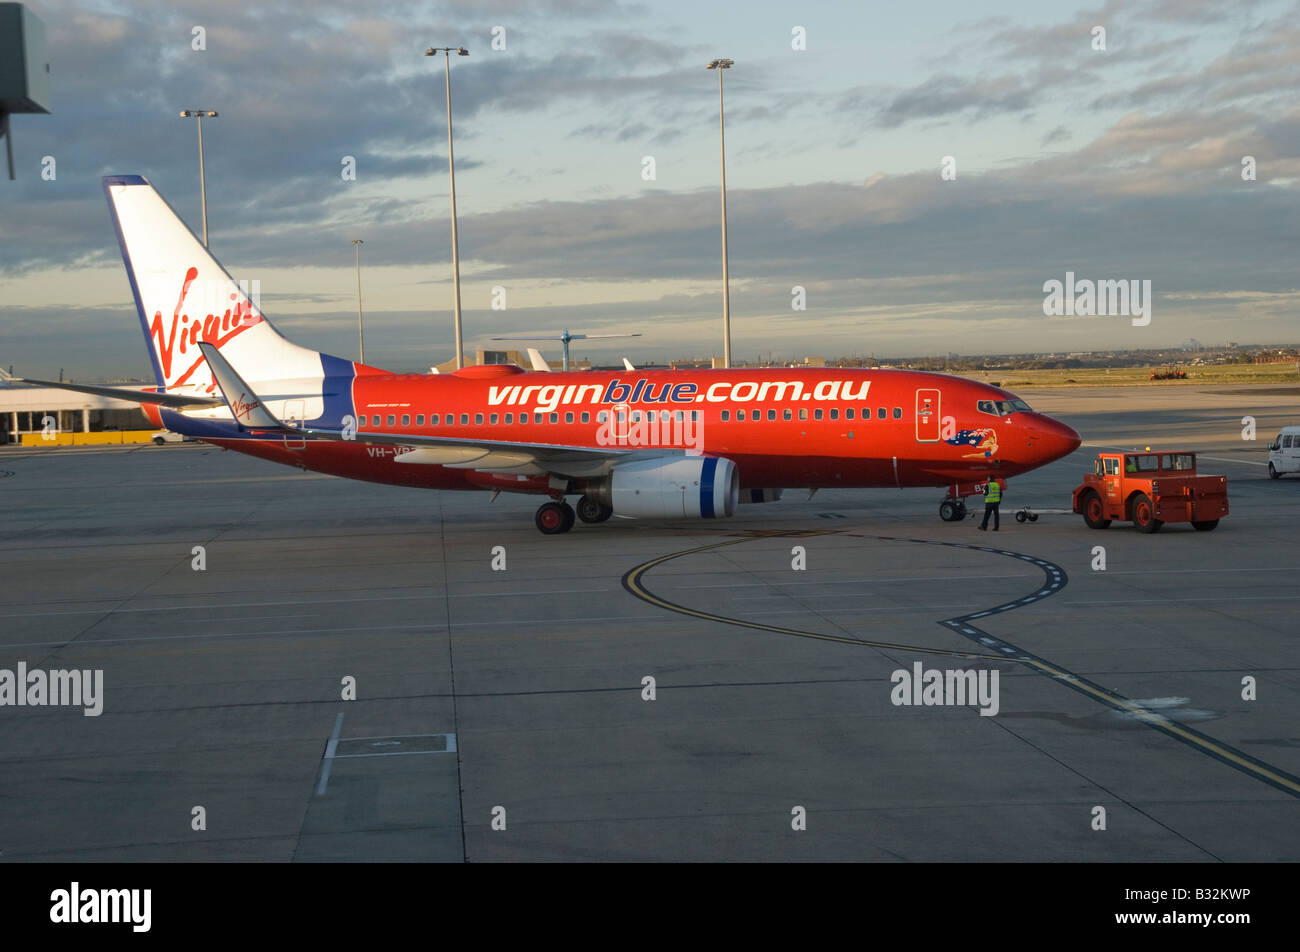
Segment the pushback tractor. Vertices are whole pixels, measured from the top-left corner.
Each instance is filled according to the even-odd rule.
[[[1072,511],[1082,515],[1089,528],[1106,529],[1115,520],[1130,521],[1143,532],[1154,533],[1166,523],[1190,522],[1197,531],[1211,531],[1228,512],[1227,485],[1225,476],[1197,474],[1195,452],[1146,452],[1100,453],[1094,463],[1094,472],[1086,475],[1083,484],[1074,489]]]

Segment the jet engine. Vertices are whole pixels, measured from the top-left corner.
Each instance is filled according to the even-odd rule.
[[[734,515],[739,495],[739,478],[737,468],[731,460],[719,457],[688,457],[639,460],[614,465],[608,477],[586,489],[587,494],[619,515],[649,518],[711,518]]]

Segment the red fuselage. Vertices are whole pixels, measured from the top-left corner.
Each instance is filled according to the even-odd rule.
[[[1033,411],[1005,390],[957,377],[913,371],[822,368],[533,373],[506,366],[472,367],[447,376],[390,374],[355,365],[355,377],[325,379],[341,390],[362,432],[569,447],[693,450],[735,462],[743,489],[782,488],[952,486],[1015,476],[1071,453],[1081,442],[1069,426]],[[357,441],[322,441],[264,434],[232,439],[196,434],[215,444],[282,463],[349,478],[438,489],[491,489],[546,494],[546,477],[523,478],[400,460],[404,448]]]

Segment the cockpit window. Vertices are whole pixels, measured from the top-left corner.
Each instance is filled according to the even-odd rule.
[[[991,415],[1002,417],[1008,416],[1015,412],[1032,412],[1030,407],[1025,401],[1017,399],[1006,401],[980,400],[977,404],[977,411]]]

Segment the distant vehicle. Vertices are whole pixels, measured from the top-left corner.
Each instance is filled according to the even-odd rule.
[[[1149,378],[1151,380],[1163,380],[1186,379],[1188,374],[1183,370],[1175,367],[1171,367],[1152,371]]]
[[[168,430],[162,430],[153,434],[151,438],[152,442],[156,445],[163,445],[168,443],[195,442],[194,438]]]
[[[1091,529],[1105,529],[1116,519],[1133,522],[1142,532],[1157,532],[1165,522],[1190,522],[1197,531],[1213,531],[1221,517],[1228,513],[1226,476],[1197,474],[1195,454],[1187,452],[1100,453],[1094,463],[1094,470],[1073,493],[1073,512],[1080,514]]]
[[[1300,426],[1290,426],[1282,429],[1269,448],[1268,468],[1269,478],[1276,479],[1286,473],[1300,472]]]

